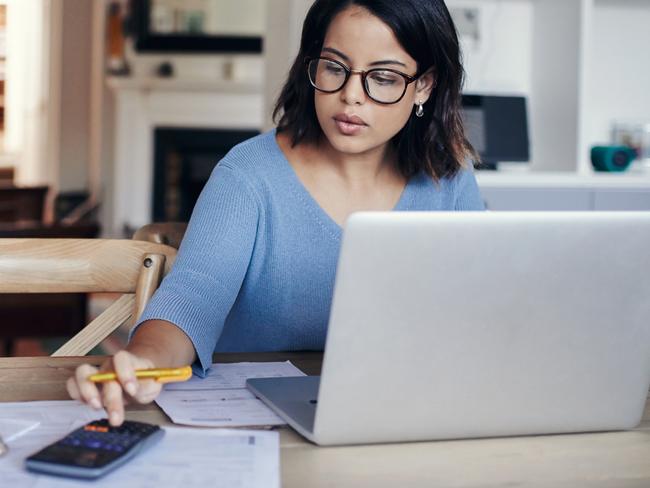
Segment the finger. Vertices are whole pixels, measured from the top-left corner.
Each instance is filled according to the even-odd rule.
[[[112,426],[120,426],[124,419],[124,405],[122,389],[119,383],[115,381],[111,381],[104,384],[102,392],[103,394],[103,402],[108,414],[109,422]]]
[[[159,394],[162,389],[162,384],[154,380],[141,380],[137,393],[133,398],[139,403],[148,403],[154,400]]]
[[[81,396],[79,389],[77,385],[75,377],[70,377],[66,382],[66,388],[70,397],[75,400],[80,400]]]
[[[113,356],[113,363],[118,380],[124,389],[129,395],[134,396],[137,394],[138,388],[138,382],[135,375],[135,370],[133,366],[133,356],[129,353],[125,351],[120,351]]]
[[[97,368],[86,364],[80,366],[76,369],[75,376],[76,384],[80,394],[80,400],[91,405],[92,407],[97,409],[101,408],[100,394],[96,384],[88,380],[88,376],[89,376],[97,372]]]

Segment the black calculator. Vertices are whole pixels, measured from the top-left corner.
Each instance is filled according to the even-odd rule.
[[[158,426],[140,422],[126,421],[119,427],[110,426],[107,419],[91,422],[70,433],[61,439],[27,458],[25,464],[28,470],[41,473],[90,479],[100,477],[123,464],[162,438],[165,431]]]

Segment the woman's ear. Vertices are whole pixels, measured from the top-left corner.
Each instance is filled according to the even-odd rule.
[[[433,90],[437,84],[437,78],[436,73],[434,68],[431,68],[421,75],[416,82],[415,100],[416,104],[421,103],[425,103],[429,98]]]

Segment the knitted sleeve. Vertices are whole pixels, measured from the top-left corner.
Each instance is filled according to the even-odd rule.
[[[195,372],[201,376],[205,375],[212,362],[212,355],[223,328],[225,320],[236,299],[248,268],[255,242],[261,205],[255,192],[243,177],[222,161],[215,169],[199,197],[173,267],[153,296],[132,332],[131,336],[142,322],[151,319],[161,319],[175,324],[187,335],[194,345],[198,359],[194,366]]]

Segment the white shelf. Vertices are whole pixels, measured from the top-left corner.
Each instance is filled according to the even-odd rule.
[[[107,84],[111,89],[116,90],[168,91],[175,92],[210,92],[244,94],[259,94],[262,90],[262,86],[260,82],[226,80],[220,79],[203,79],[181,78],[169,77],[171,78],[149,77],[115,76],[109,76],[107,79]]]
[[[592,172],[589,156],[591,146],[610,143],[610,127],[615,120],[650,121],[650,65],[647,61],[650,42],[650,0],[447,0],[449,7],[469,7],[479,10],[479,39],[462,39],[468,77],[467,91],[484,92],[522,92],[529,96],[531,147],[531,167],[536,171],[567,171],[587,175]]]
[[[526,189],[535,188],[575,188],[598,189],[635,189],[650,190],[650,173],[598,173],[587,175],[565,172],[525,172],[502,173],[498,171],[493,172],[485,171],[476,171],[477,184],[482,188],[501,188]]]

